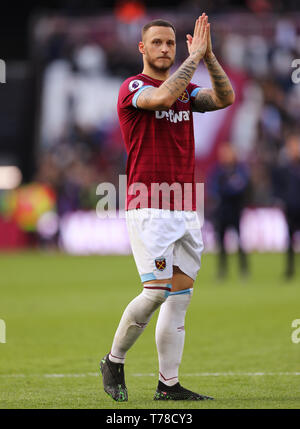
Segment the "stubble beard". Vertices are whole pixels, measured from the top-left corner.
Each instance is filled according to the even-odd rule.
[[[149,67],[155,72],[166,72],[171,68],[175,61],[175,57],[173,60],[171,60],[168,66],[157,66],[153,61],[148,58],[147,57],[147,62]]]

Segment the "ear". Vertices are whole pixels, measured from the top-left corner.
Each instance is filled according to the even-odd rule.
[[[138,46],[140,53],[144,54],[145,53],[145,49],[144,44],[141,40],[138,45]]]

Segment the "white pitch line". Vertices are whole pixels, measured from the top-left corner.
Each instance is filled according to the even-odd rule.
[[[209,377],[230,376],[275,376],[273,375],[300,376],[300,372],[235,372],[225,372],[211,373],[207,373],[203,372],[205,373],[188,373],[182,374],[182,376],[199,377]],[[144,377],[149,376],[149,377],[156,376],[156,374],[152,373],[147,374],[139,373],[134,373],[136,374],[132,374],[132,376],[140,377]]]
[[[190,373],[182,374],[182,376],[195,377],[229,377],[250,376],[248,377],[257,376],[300,376],[300,372],[224,372],[210,373],[204,372],[202,373]],[[56,373],[50,374],[0,374],[0,378],[26,378],[30,377],[49,378],[75,378],[94,377],[98,377],[101,373],[96,373],[88,372],[90,373],[75,374],[77,373],[61,374]],[[154,377],[158,375],[154,373],[135,373],[129,375],[136,377]]]

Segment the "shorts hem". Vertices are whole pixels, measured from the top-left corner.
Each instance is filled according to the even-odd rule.
[[[151,281],[151,280],[155,280],[157,279],[153,273],[153,272],[149,273],[148,273],[140,275],[141,279],[142,282]]]
[[[160,272],[158,276],[154,276],[156,275],[152,272],[150,273],[144,274],[140,275],[140,276],[142,283],[147,281],[156,280],[167,280],[173,277],[173,273],[170,273],[168,276],[167,274],[163,277],[161,277]]]

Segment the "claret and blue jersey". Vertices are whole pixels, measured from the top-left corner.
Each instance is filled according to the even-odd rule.
[[[137,107],[137,100],[140,93],[149,87],[158,87],[164,82],[152,78],[144,74],[139,74],[125,80],[120,88],[118,102],[118,112],[122,134],[128,155],[126,171],[128,183],[128,187],[135,183],[144,183],[148,189],[147,200],[141,203],[141,207],[166,208],[162,206],[163,202],[159,200],[158,206],[154,207],[151,198],[151,183],[166,183],[170,185],[178,182],[183,188],[185,184],[192,184],[191,202],[190,206],[195,210],[195,193],[194,172],[195,160],[192,101],[201,87],[190,83],[186,89],[169,110],[159,111],[142,110]],[[176,209],[175,202],[171,195],[170,210]],[[133,195],[127,195],[127,209],[131,200],[136,197]],[[182,200],[182,207],[184,210],[184,204]]]

